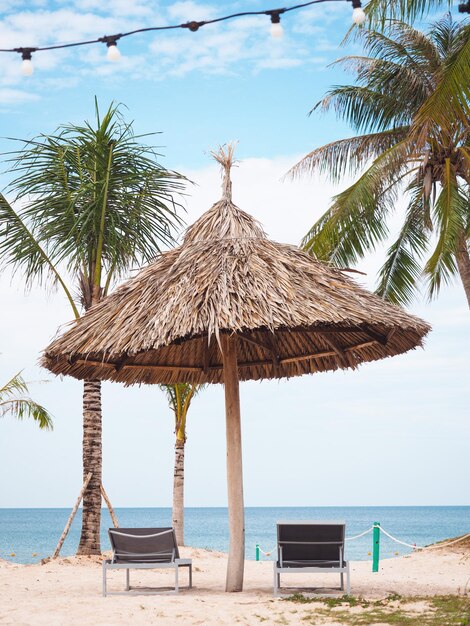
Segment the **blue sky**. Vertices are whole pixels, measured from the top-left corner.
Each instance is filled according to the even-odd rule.
[[[33,55],[35,72],[29,79],[20,75],[18,55],[0,54],[0,137],[28,138],[52,131],[61,123],[93,119],[93,97],[97,95],[103,109],[111,100],[124,103],[138,133],[159,131],[154,144],[162,146],[163,165],[182,172],[198,184],[188,190],[186,220],[190,223],[219,198],[220,177],[207,152],[228,140],[238,140],[240,165],[233,173],[236,204],[260,218],[271,238],[296,244],[326,207],[336,189],[323,179],[280,183],[281,177],[301,156],[317,146],[352,133],[332,115],[306,115],[330,85],[347,80],[342,71],[326,67],[333,59],[360,48],[338,49],[351,21],[350,3],[332,2],[294,12],[283,18],[285,34],[281,42],[270,39],[268,17],[242,19],[205,27],[196,33],[181,30],[132,37],[119,42],[123,58],[115,65],[106,61],[104,45]],[[444,289],[438,302],[416,301],[410,309],[434,325],[425,349],[364,367],[356,372],[337,372],[279,382],[245,383],[241,386],[246,504],[251,505],[343,505],[469,504],[466,461],[470,429],[468,417],[468,371],[470,315],[459,283]],[[54,378],[35,366],[40,352],[71,314],[62,295],[35,288],[25,295],[20,276],[0,276],[2,322],[0,340],[0,378],[3,382],[23,367],[26,379],[49,381],[31,386],[32,394],[51,409],[55,423],[54,433],[39,432],[35,425],[6,418],[0,423],[0,506],[70,506],[81,485],[81,384],[76,380]],[[173,454],[172,418],[161,391],[152,387],[125,389],[117,385],[104,384],[104,484],[115,506],[170,506]],[[33,46],[86,39],[152,25],[178,23],[246,10],[268,9],[277,5],[266,1],[218,3],[78,0],[21,2],[5,0],[0,13],[1,47]],[[199,395],[190,411],[188,434],[186,496],[188,506],[218,506],[226,503],[223,388],[214,386]],[[361,280],[372,288],[381,257],[380,251],[358,265],[368,275]],[[13,143],[0,138],[1,152],[10,150]]]

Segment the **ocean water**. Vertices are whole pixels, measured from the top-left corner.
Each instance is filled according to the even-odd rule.
[[[283,520],[344,520],[346,524],[346,535],[351,537],[371,527],[374,521],[379,522],[384,529],[402,541],[419,546],[470,532],[470,506],[444,506],[434,507],[246,507],[246,558],[255,559],[255,546],[258,542],[262,550],[267,553],[274,548],[276,540],[276,522]],[[53,553],[70,513],[70,509],[5,509],[0,509],[0,558],[19,563],[33,563]],[[187,508],[185,514],[185,540],[187,545],[227,552],[228,548],[228,517],[226,508]],[[116,513],[120,526],[131,527],[171,526],[171,508],[117,508]],[[371,558],[372,533],[346,544],[346,558],[353,560],[366,560]],[[62,556],[74,555],[78,544],[81,525],[81,509],[77,514],[61,551]],[[396,543],[381,534],[380,558],[389,558],[397,554],[407,554],[412,550]],[[102,550],[110,549],[107,530],[112,524],[107,510],[103,508],[102,525]],[[262,559],[274,559],[274,555]]]

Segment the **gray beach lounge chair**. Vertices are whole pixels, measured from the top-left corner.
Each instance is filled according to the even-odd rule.
[[[187,588],[192,588],[192,559],[180,559],[174,529],[166,527],[164,528],[117,528],[109,529],[109,536],[113,552],[112,559],[103,560],[103,596],[120,593],[129,594],[148,594],[166,591],[161,588],[146,589],[130,588],[130,569],[144,569],[173,568],[175,573],[175,584],[173,592],[179,592],[179,567],[187,567],[189,571],[189,584]],[[126,592],[107,592],[107,570],[122,569],[126,570]]]
[[[340,590],[344,592],[344,574],[346,574],[346,593],[350,594],[350,580],[349,563],[344,560],[345,530],[345,522],[311,522],[307,521],[287,522],[282,521],[277,524],[277,560],[274,564],[274,596],[279,595],[281,585],[280,578],[281,574],[292,573],[340,573]]]

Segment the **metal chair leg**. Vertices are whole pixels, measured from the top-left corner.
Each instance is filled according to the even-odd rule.
[[[102,593],[103,597],[106,597],[107,593],[107,572],[106,563],[107,562],[103,561],[102,568]]]
[[[280,581],[280,576],[277,572],[276,567],[276,563],[274,563],[274,572],[273,591],[273,595],[278,597],[279,593]]]

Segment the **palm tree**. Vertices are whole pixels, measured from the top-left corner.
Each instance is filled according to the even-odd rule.
[[[52,137],[42,135],[31,141],[24,141],[22,149],[9,156],[10,170],[14,177],[7,190],[14,196],[12,205],[0,195],[0,262],[22,272],[27,285],[49,281],[61,285],[76,318],[107,294],[114,283],[136,264],[150,260],[159,252],[161,245],[172,242],[171,229],[178,222],[173,194],[182,190],[182,176],[159,165],[154,149],[138,142],[141,136],[135,136],[131,124],[125,122],[118,106],[112,104],[102,119],[96,102],[96,125],[62,125]],[[100,540],[102,452],[101,389],[100,380],[84,381],[83,402],[83,476],[92,471],[92,477],[84,494],[82,530],[78,554],[100,554]]]
[[[377,292],[386,299],[404,304],[411,299],[422,277],[427,281],[430,296],[436,295],[441,285],[459,273],[470,305],[470,261],[468,247],[470,228],[470,124],[461,118],[458,110],[469,105],[468,100],[461,102],[452,97],[446,102],[449,112],[457,110],[450,125],[439,125],[432,116],[423,119],[422,113],[447,79],[447,70],[468,42],[470,30],[465,22],[455,23],[449,14],[432,24],[427,35],[402,22],[392,22],[384,32],[366,31],[361,34],[368,56],[348,56],[337,62],[356,74],[356,84],[333,87],[315,107],[327,111],[333,108],[339,117],[348,121],[360,135],[330,143],[311,152],[291,169],[291,176],[325,171],[333,181],[340,182],[345,174],[361,172],[357,181],[333,198],[331,206],[313,226],[303,240],[304,249],[320,258],[341,265],[349,265],[373,250],[389,236],[387,221],[393,213],[399,196],[404,194],[407,199],[406,214],[398,236],[389,248],[385,262],[380,271]]]
[[[470,65],[470,25],[465,25],[462,32],[462,41],[455,53],[446,58],[445,71],[436,85],[436,89],[425,101],[415,115],[415,133],[420,141],[429,131],[429,123],[437,125],[450,131],[457,115],[464,125],[470,116],[469,102],[470,98],[470,82],[467,77],[468,69]],[[398,19],[408,22],[421,18],[431,11],[445,7],[449,10],[457,4],[450,0],[398,0],[391,2],[387,0],[369,0],[365,8],[369,27],[383,30],[390,20]],[[468,13],[469,6],[468,2],[461,2],[464,11]],[[354,28],[349,32],[357,34],[360,29]],[[453,101],[453,107],[448,106],[449,101]]]
[[[186,431],[187,415],[191,401],[194,397],[205,385],[200,385],[185,383],[180,383],[171,385],[159,385],[166,394],[170,408],[174,411],[175,425],[175,455],[174,466],[173,499],[172,520],[176,535],[178,545],[184,545],[184,461],[186,437]]]
[[[28,390],[27,384],[24,380],[19,372],[0,388],[0,417],[4,417],[6,414],[10,414],[17,419],[31,418],[36,421],[40,429],[49,430],[53,430],[52,418],[46,409],[27,396]]]

